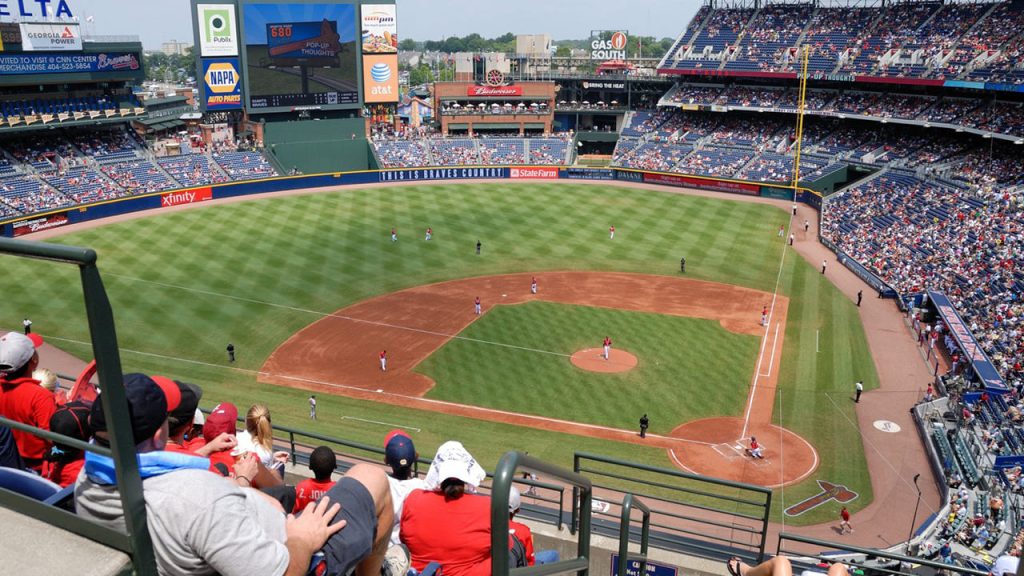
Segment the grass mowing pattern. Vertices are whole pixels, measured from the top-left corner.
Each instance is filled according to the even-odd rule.
[[[713,321],[637,312],[533,301],[525,304],[494,307],[460,334],[476,340],[451,340],[416,368],[439,383],[427,395],[431,398],[625,429],[634,429],[641,414],[649,413],[652,433],[668,433],[677,425],[700,417],[741,414],[758,352],[759,338],[730,333]],[[486,345],[478,341],[509,343],[569,355],[578,349],[599,347],[604,334],[611,334],[616,347],[638,354],[639,365],[628,373],[600,374],[584,371],[572,365],[567,356],[550,355]]]
[[[255,373],[269,353],[295,331],[325,314],[367,297],[429,282],[489,274],[560,269],[576,269],[675,274],[680,256],[687,257],[687,276],[773,291],[784,241],[775,235],[789,214],[768,206],[610,186],[494,182],[354,190],[212,206],[110,225],[61,237],[57,242],[94,248],[113,306],[125,370],[170,375],[198,383],[205,389],[204,406],[228,399],[243,407],[258,399],[271,405],[276,423],[306,427],[318,432],[378,445],[385,429],[324,416],[315,425],[306,420],[306,392],[255,385]],[[861,329],[847,300],[802,261],[789,254],[781,291],[792,299],[780,385],[785,425],[811,439],[823,460],[815,478],[845,480],[847,469],[864,461],[858,433],[831,405],[823,393],[847,389],[856,374],[869,389],[878,383]],[[664,452],[349,400],[322,397],[321,414],[347,414],[424,428],[419,452],[428,454],[445,439],[463,439],[485,466],[491,469],[505,449],[523,448],[559,464],[570,466],[572,447],[672,468]],[[68,266],[5,258],[4,268],[9,280],[0,299],[0,325],[18,327],[26,314],[36,322],[34,328],[55,343],[88,358],[88,336],[77,272]],[[827,325],[832,352],[849,341],[849,354],[814,359],[814,331]],[[871,494],[865,468],[846,484],[863,495]],[[795,503],[797,494],[816,489],[813,479],[785,490],[785,502]],[[238,363],[228,367],[224,348],[229,340],[238,348]],[[387,235],[397,225],[401,241],[392,245]],[[435,240],[424,243],[422,232],[432,225]],[[609,224],[618,228],[614,242],[606,238]],[[871,501],[862,495],[850,508],[855,510]],[[789,524],[821,521],[809,514]],[[481,257],[473,254],[477,238],[484,243]]]

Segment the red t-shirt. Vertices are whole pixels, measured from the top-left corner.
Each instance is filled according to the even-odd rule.
[[[216,464],[220,463],[225,465],[230,474],[234,473],[235,458],[230,454],[230,450],[222,450],[224,451],[215,452],[209,455],[210,463],[210,471],[215,472],[220,476],[221,472],[215,468]]]
[[[531,566],[535,565],[535,557],[532,537],[532,533],[529,527],[521,523],[510,520],[509,525],[510,529],[510,533],[514,534],[523,544],[526,553],[527,565]]]
[[[314,479],[306,479],[295,486],[296,498],[295,506],[292,513],[297,513],[305,509],[308,504],[321,498],[335,483],[335,481],[329,480],[325,482],[319,482]]]
[[[841,517],[843,521],[849,521],[850,517],[848,510],[844,509],[841,512]]]
[[[491,569],[490,546],[490,498],[482,495],[467,494],[458,499],[446,502],[442,492],[415,490],[405,499],[402,512],[400,538],[410,550],[413,568],[421,572],[431,560],[442,563],[445,576],[489,576]]]
[[[21,378],[10,381],[0,380],[0,415],[19,422],[49,431],[49,422],[57,407],[53,393],[41,387],[38,381],[30,378]],[[38,461],[42,459],[50,446],[49,442],[29,433],[16,430],[11,430],[22,458]]]
[[[84,464],[84,457],[65,464],[55,463],[47,463],[44,467],[44,476],[51,481],[58,484],[63,488],[75,483]]]

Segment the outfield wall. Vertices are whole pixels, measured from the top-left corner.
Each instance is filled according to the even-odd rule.
[[[793,198],[792,188],[745,181],[616,168],[589,168],[554,166],[456,166],[325,173],[311,175],[287,176],[182,189],[109,200],[0,221],[0,236],[21,237],[35,232],[134,212],[200,203],[217,199],[304,189],[376,183],[494,179],[520,181],[590,180],[634,182],[726,192],[754,196],[789,199]],[[821,196],[812,190],[800,188],[796,199],[817,209],[821,207]]]

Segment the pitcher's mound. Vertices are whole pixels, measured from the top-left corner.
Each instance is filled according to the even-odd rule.
[[[605,373],[617,373],[629,371],[639,364],[636,356],[626,351],[612,348],[609,359],[605,360],[603,356],[603,348],[589,348],[575,352],[571,357],[571,362],[576,366],[586,371]]]

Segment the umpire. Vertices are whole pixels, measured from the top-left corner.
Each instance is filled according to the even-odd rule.
[[[639,419],[640,429],[640,438],[646,438],[646,432],[649,426],[649,420],[646,413]]]
[[[686,260],[683,256],[680,260],[680,269],[681,273],[685,273]]]

